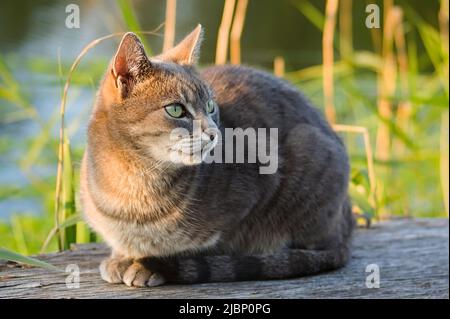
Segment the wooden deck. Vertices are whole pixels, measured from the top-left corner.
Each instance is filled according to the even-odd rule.
[[[0,261],[0,298],[449,298],[449,228],[448,219],[416,219],[414,220],[396,220],[374,224],[371,229],[359,229],[355,235],[353,255],[349,264],[344,269],[319,275],[290,280],[206,284],[190,285],[170,285],[152,288],[129,288],[124,285],[111,285],[102,281],[98,271],[98,266],[102,258],[108,255],[108,249],[102,245],[77,245],[70,251],[39,256],[43,259],[65,269],[68,264],[77,264],[80,270],[80,281],[79,288],[67,288],[66,283],[67,274],[49,271],[44,269],[24,267],[19,265]],[[379,265],[380,288],[366,288],[366,267],[371,264]]]

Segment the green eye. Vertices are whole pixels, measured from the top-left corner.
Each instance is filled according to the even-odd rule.
[[[176,118],[180,118],[185,116],[185,111],[183,106],[178,104],[173,104],[165,107],[165,111],[172,117]]]
[[[209,100],[206,106],[207,112],[209,113],[213,113],[215,110],[215,104],[213,100]]]

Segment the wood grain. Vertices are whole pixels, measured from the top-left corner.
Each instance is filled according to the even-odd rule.
[[[101,244],[76,245],[69,251],[38,256],[40,259],[50,262],[64,269],[68,264],[77,264],[80,270],[80,287],[68,289],[65,282],[67,274],[54,272],[43,269],[26,267],[12,263],[0,261],[0,298],[449,298],[449,236],[448,219],[401,219],[376,224],[370,229],[358,229],[353,242],[353,255],[348,265],[343,269],[319,275],[290,280],[204,284],[192,285],[170,285],[153,288],[129,288],[124,285],[113,285],[103,282],[99,275],[98,266],[102,258],[108,255],[108,249]],[[378,264],[380,271],[380,288],[366,288],[366,266],[370,264]]]

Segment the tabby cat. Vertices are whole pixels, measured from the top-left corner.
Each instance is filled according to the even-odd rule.
[[[347,191],[349,172],[349,164],[344,145],[323,118],[296,89],[283,80],[261,71],[241,66],[211,66],[199,72],[195,66],[203,33],[200,25],[175,47],[156,57],[148,58],[138,37],[132,33],[125,34],[100,86],[87,132],[87,146],[82,163],[80,197],[85,217],[90,226],[103,237],[112,250],[111,256],[100,264],[100,274],[109,283],[124,283],[129,286],[154,286],[166,283],[194,283],[288,278],[309,275],[342,267],[349,258],[349,246],[354,223]],[[222,144],[224,128],[274,128],[278,129],[277,168],[273,174],[260,174],[260,163],[227,163],[190,161],[192,153],[181,152],[181,161],[171,161],[171,154],[180,141],[172,138],[172,130],[182,128],[192,133],[195,120],[201,125],[201,146],[211,156]],[[193,142],[193,133],[184,142]]]

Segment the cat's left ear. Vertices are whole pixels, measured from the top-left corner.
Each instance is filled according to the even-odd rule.
[[[157,57],[163,60],[170,61],[179,64],[185,64],[192,65],[197,63],[199,58],[200,50],[201,43],[203,39],[203,28],[199,23],[198,26],[177,45],[166,52]]]
[[[123,37],[116,53],[113,59],[111,67],[111,74],[114,79],[116,89],[118,90],[121,97],[125,98],[129,96],[135,84],[141,80],[149,71],[151,64],[146,55],[143,45],[137,36],[133,32],[128,32]]]

